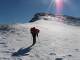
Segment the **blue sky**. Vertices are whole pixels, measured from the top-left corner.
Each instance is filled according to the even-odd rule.
[[[49,6],[51,2],[51,0],[0,0],[0,24],[5,24],[20,23],[25,23],[29,21],[30,19],[31,21],[31,19],[35,13],[40,12],[46,12],[55,13],[55,8],[52,4],[52,7],[51,5],[49,9]],[[80,0],[70,0],[64,4],[64,8],[62,12],[62,14],[72,16],[80,17]],[[68,4],[69,3],[71,4]]]

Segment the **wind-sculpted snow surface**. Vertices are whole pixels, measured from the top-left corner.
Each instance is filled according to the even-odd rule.
[[[62,22],[57,22],[59,21],[55,20],[57,18],[52,18],[52,20],[39,20],[35,22],[31,23],[21,24],[17,24],[13,26],[16,29],[12,29],[8,31],[5,31],[1,30],[0,33],[0,60],[60,60],[58,59],[63,60],[80,60],[80,27],[67,25]],[[32,43],[32,37],[29,30],[30,30],[31,26],[32,28],[33,26],[38,27],[36,28],[40,29],[39,39],[38,37],[37,40],[37,44],[36,42],[35,46],[33,46],[31,50],[29,52],[25,53],[29,55],[17,56],[12,56],[12,53],[19,51],[22,51],[18,49],[22,49],[21,48],[23,49],[29,47]]]

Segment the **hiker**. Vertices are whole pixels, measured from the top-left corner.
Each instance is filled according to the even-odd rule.
[[[30,30],[31,33],[33,38],[33,42],[32,47],[36,42],[36,37],[38,37],[38,32],[39,34],[40,30],[34,27],[33,26]]]

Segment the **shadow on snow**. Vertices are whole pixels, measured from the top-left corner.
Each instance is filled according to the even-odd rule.
[[[32,47],[33,46],[30,46],[26,48],[21,48],[16,52],[12,53],[12,56],[25,56],[30,54],[26,54],[31,51]]]

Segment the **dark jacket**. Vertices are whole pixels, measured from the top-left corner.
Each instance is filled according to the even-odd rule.
[[[31,31],[30,29],[32,35],[36,35],[35,36],[37,35],[38,37],[38,32],[39,34],[40,30],[34,27],[32,29],[31,27]]]

